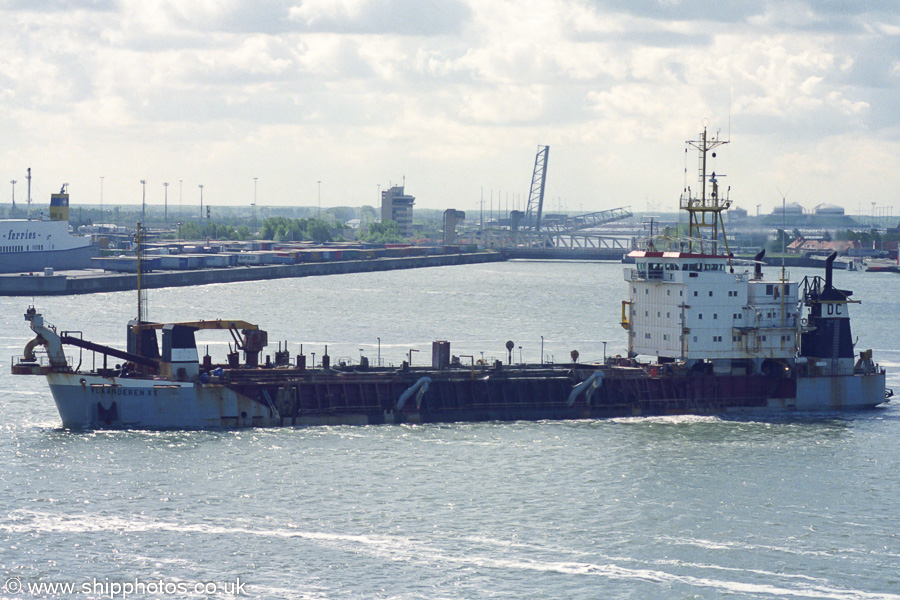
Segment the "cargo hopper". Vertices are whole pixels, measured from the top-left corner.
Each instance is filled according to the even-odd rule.
[[[658,235],[630,254],[635,263],[624,269],[629,298],[623,302],[621,323],[628,335],[628,355],[593,364],[578,363],[575,353],[570,364],[483,364],[470,357],[452,357],[449,342],[434,342],[431,367],[372,368],[363,358],[358,365],[333,365],[327,354],[311,369],[302,353],[293,358],[285,347],[264,358],[269,335],[254,324],[241,321],[150,322],[140,316],[127,325],[127,347],[124,351],[85,340],[79,335],[55,330],[32,306],[24,315],[36,335],[12,366],[13,373],[45,375],[65,428],[179,429],[510,420],[587,419],[632,416],[830,411],[870,409],[889,400],[884,370],[875,362],[871,350],[855,351],[850,325],[851,292],[833,285],[833,254],[826,263],[825,277],[808,277],[793,283],[782,266],[779,278],[764,277],[761,253],[747,265],[732,259],[720,215],[732,202],[720,194],[717,175],[708,169],[711,150],[726,142],[708,138],[705,129],[698,139],[687,143],[700,151],[700,194],[687,188],[680,202],[690,221],[688,237]],[[234,345],[224,364],[214,364],[209,356],[199,357],[194,333],[217,329],[230,332]],[[63,347],[78,347],[81,355],[75,367]],[[84,351],[93,353],[92,365],[103,364],[83,370]]]

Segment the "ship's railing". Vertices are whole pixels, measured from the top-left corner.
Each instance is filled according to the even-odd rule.
[[[722,198],[712,197],[703,199],[686,195],[681,195],[679,203],[681,209],[697,209],[726,210],[731,206],[732,202],[729,198]]]
[[[10,365],[13,367],[19,366],[36,365],[40,367],[51,367],[51,363],[47,354],[36,349],[35,352],[35,361],[26,361],[22,355],[15,355],[10,358]],[[70,367],[73,363],[73,359],[70,355],[66,355],[66,362]]]

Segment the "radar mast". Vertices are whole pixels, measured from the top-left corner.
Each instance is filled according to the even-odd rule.
[[[713,137],[708,136],[706,122],[698,140],[689,140],[685,143],[699,151],[699,178],[701,186],[701,194],[694,197],[691,187],[687,187],[680,200],[680,208],[687,211],[689,215],[689,232],[688,251],[694,253],[695,249],[702,254],[718,255],[718,239],[720,232],[725,245],[726,255],[730,255],[724,224],[721,213],[730,207],[732,201],[728,198],[729,186],[724,198],[720,197],[718,179],[724,175],[717,175],[714,171],[708,174],[708,155],[712,151],[712,159],[717,155],[712,149],[730,142],[726,140],[720,140],[717,135]]]

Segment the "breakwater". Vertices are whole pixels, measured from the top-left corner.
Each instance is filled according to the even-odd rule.
[[[470,264],[504,261],[508,258],[499,252],[488,251],[470,253],[338,261],[323,263],[304,263],[300,264],[248,266],[181,271],[163,271],[143,273],[143,286],[147,288],[160,288],[313,276]],[[137,286],[137,274],[105,273],[94,271],[82,271],[71,273],[48,275],[14,275],[0,276],[0,296],[40,296],[82,294],[135,290]]]

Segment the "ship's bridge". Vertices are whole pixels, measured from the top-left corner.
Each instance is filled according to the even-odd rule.
[[[729,271],[728,258],[724,256],[677,252],[662,252],[634,251],[627,255],[635,260],[635,267],[631,269],[626,269],[625,277],[627,281],[643,280],[682,283],[694,279],[699,281],[717,277]]]

